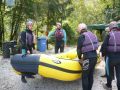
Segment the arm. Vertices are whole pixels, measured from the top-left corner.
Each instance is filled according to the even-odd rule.
[[[63,28],[63,33],[64,35],[63,39],[66,46],[67,41],[67,37],[66,32]]]
[[[26,44],[26,32],[24,30],[23,33],[22,31],[20,37],[21,39],[20,41],[22,45],[22,48],[28,50],[28,48]]]
[[[55,31],[50,31],[48,35],[48,39],[49,38],[53,35],[54,35]]]
[[[77,54],[79,59],[81,59],[82,53],[82,49],[81,51],[83,43],[85,39],[85,36],[84,35],[80,35],[79,39],[78,37],[77,48]]]
[[[109,41],[109,35],[107,35],[104,40],[102,45],[100,51],[102,54],[102,56],[106,56],[108,43]]]
[[[33,49],[35,49],[35,46],[36,42],[37,42],[35,33],[33,33]]]

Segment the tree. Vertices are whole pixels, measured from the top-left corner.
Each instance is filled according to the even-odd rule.
[[[4,26],[4,18],[5,6],[5,0],[3,3],[2,0],[0,0],[0,48],[2,45],[3,40],[4,42],[4,31],[5,33]]]
[[[36,27],[34,27],[35,31],[37,34],[38,36],[38,32],[42,30],[42,27],[47,26],[47,31],[51,30],[51,27],[57,23],[55,22],[61,22],[66,29],[69,27],[70,30],[66,30],[67,32],[67,33],[75,32],[76,29],[78,24],[82,22],[83,22],[89,25],[90,24],[108,23],[112,20],[119,20],[120,18],[120,0],[15,0],[15,6],[13,7],[7,7],[6,3],[5,5],[5,0],[0,0],[0,46],[1,46],[3,41],[8,40],[17,40],[20,32],[25,29],[22,28],[25,28],[25,23],[28,18],[34,19],[36,23]],[[71,37],[71,34],[68,34],[68,37]],[[68,23],[64,25],[65,22],[67,22]],[[110,10],[109,14],[107,11],[109,11]]]

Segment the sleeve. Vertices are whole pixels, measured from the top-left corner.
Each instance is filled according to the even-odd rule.
[[[82,49],[81,51],[83,43],[85,39],[85,37],[86,36],[82,35],[78,38],[77,47],[77,54],[79,59],[81,59],[82,53]]]
[[[66,32],[63,28],[63,33],[64,35],[63,39],[66,46],[67,41],[67,37]]]
[[[21,40],[22,48],[27,50],[28,48],[26,44],[26,32],[24,31],[20,33],[22,34],[20,36]]]
[[[54,31],[50,31],[48,34],[48,38],[50,38],[53,34],[54,36],[55,31],[54,29]]]
[[[107,54],[107,48],[109,40],[109,35],[107,35],[104,40],[102,45],[100,51],[102,54],[102,56],[106,56]]]
[[[37,39],[35,34],[33,32],[33,49],[35,49],[35,45],[37,41],[36,39]]]

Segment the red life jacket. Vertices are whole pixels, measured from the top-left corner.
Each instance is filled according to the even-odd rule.
[[[55,35],[56,41],[61,41],[63,38],[64,36],[62,28],[61,30],[57,30],[55,31]]]

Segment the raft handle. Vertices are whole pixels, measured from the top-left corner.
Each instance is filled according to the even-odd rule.
[[[57,64],[61,64],[61,61],[57,60],[52,60],[53,62]]]

